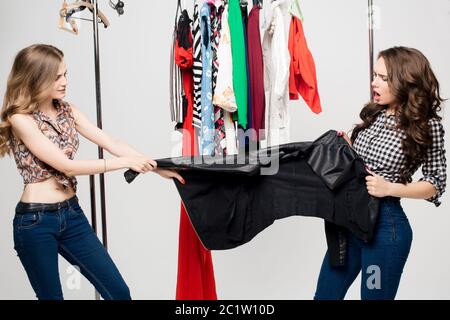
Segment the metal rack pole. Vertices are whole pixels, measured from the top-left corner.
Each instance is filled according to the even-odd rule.
[[[373,28],[374,30],[373,11],[373,0],[368,0],[368,12],[369,44],[369,54],[370,76],[370,84],[369,82],[370,95],[371,101],[373,98],[373,92],[371,84],[373,81],[374,59],[374,33]]]
[[[101,129],[103,128],[102,123],[101,89],[100,74],[100,63],[99,42],[98,19],[97,21],[98,7],[98,0],[92,0],[93,8],[93,28],[94,48],[95,70],[96,100],[97,122],[97,126]],[[107,238],[106,202],[105,197],[105,179],[104,174],[100,174],[100,198],[101,212],[102,234],[102,243],[106,250],[108,249]],[[95,182],[94,176],[90,176],[91,193],[92,225],[97,234],[96,211]],[[103,149],[98,146],[98,155],[99,159],[104,159]],[[98,292],[96,290],[96,300],[100,299]]]

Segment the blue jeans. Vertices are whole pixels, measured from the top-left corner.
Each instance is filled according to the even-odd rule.
[[[387,197],[380,200],[380,211],[374,237],[369,243],[365,242],[348,233],[347,262],[344,267],[331,267],[328,259],[328,251],[324,258],[318,281],[314,300],[339,300],[344,298],[348,289],[361,271],[361,300],[393,300],[396,295],[402,272],[408,256],[412,240],[412,230],[398,198]]]
[[[53,210],[39,210],[31,212],[18,212],[19,203],[13,223],[15,249],[28,276],[30,282],[39,300],[62,300],[63,296],[58,269],[58,252],[72,265],[77,266],[82,274],[90,281],[105,300],[131,300],[129,289],[111,258],[92,229],[75,196],[71,199],[57,204],[59,209]]]

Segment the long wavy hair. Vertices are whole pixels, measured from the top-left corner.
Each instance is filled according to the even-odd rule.
[[[60,64],[63,60],[64,56],[63,52],[52,45],[36,44],[23,49],[16,55],[12,68],[7,81],[7,87],[0,115],[0,159],[11,152],[11,147],[12,129],[10,119],[14,114],[31,114],[36,111],[40,103],[43,103],[48,97],[49,91],[55,83]]]
[[[426,157],[427,148],[431,145],[432,141],[429,125],[429,119],[442,119],[438,114],[441,109],[441,103],[445,100],[440,97],[440,86],[427,58],[417,49],[402,47],[393,47],[379,53],[378,58],[383,58],[387,69],[388,77],[388,85],[395,99],[396,106],[395,113],[397,120],[397,129],[404,130],[406,137],[402,142],[402,148],[406,161],[406,165],[400,173],[400,183],[406,183],[411,181],[407,171],[420,165]],[[379,113],[388,106],[370,102],[364,106],[359,115],[363,122],[355,126],[351,135],[351,141],[354,142],[360,132],[374,123]]]

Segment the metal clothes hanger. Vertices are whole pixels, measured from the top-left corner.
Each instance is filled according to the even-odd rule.
[[[254,7],[257,6],[261,8],[262,8],[262,0],[253,0],[253,5]]]
[[[176,30],[176,27],[177,29],[178,19],[180,15],[183,10],[181,3],[181,0],[178,0],[177,2],[177,6],[175,18],[175,22],[174,24]]]

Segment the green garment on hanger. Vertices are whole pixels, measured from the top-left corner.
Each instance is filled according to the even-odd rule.
[[[237,107],[237,116],[238,124],[245,129],[247,126],[247,70],[246,61],[246,55],[243,20],[240,8],[240,0],[230,0],[228,7],[228,21],[230,28],[232,53],[233,77],[233,86],[235,94]]]

